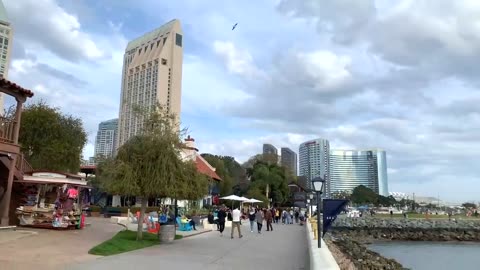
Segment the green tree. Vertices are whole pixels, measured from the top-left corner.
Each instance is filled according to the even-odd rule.
[[[351,195],[351,193],[347,191],[335,191],[337,192],[332,192],[331,196],[333,200],[334,199],[350,199]]]
[[[367,187],[363,185],[360,185],[355,188],[354,189],[350,197],[350,199],[353,203],[358,204],[372,204],[376,206],[391,206],[397,204],[397,203],[393,196],[388,196],[388,197],[377,194],[374,191]]]
[[[249,176],[251,182],[248,190],[247,194],[258,193],[259,190],[264,194],[266,194],[267,185],[270,191],[270,196],[274,202],[281,204],[285,203],[288,201],[290,194],[288,185],[288,181],[287,174],[284,168],[275,164],[270,164],[267,162],[257,160],[252,168],[247,168],[247,176]]]
[[[469,208],[477,208],[477,205],[475,203],[467,202],[465,203],[463,203],[462,206],[468,209]]]
[[[34,169],[43,169],[57,171],[64,171],[72,173],[78,173],[81,161],[81,153],[87,141],[87,135],[85,131],[81,120],[70,115],[62,114],[59,109],[48,105],[44,101],[39,102],[26,106],[22,113],[22,118],[20,130],[19,142],[27,160]]]
[[[233,157],[229,156],[222,156],[205,153],[201,156],[206,159],[212,166],[216,168],[216,171],[223,180],[220,184],[220,194],[224,195],[228,195],[233,193],[239,195],[243,195],[244,191],[245,191],[248,184],[246,176],[246,171]]]
[[[165,110],[158,104],[154,110],[148,111],[144,110],[137,113],[135,117],[143,121],[143,128],[141,134],[133,137],[119,148],[117,155],[114,159],[108,159],[101,164],[97,173],[107,191],[113,194],[131,195],[140,197],[141,207],[140,221],[144,219],[148,199],[163,197],[192,200],[201,198],[208,193],[208,178],[198,173],[194,162],[181,160],[181,152],[184,145],[181,138],[185,130],[180,130],[175,123],[175,116]],[[139,222],[137,233],[137,240],[141,240],[143,236],[142,232],[142,222]]]
[[[202,157],[212,166],[216,169],[216,172],[222,179],[219,184],[220,191],[219,192],[221,196],[225,196],[231,194],[233,185],[233,181],[232,177],[225,167],[225,164],[223,159],[219,156],[208,154],[202,154]]]

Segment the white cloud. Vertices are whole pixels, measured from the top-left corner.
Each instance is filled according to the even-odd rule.
[[[15,0],[4,1],[9,15],[12,20],[16,30],[16,34],[33,45],[38,45],[64,58],[77,61],[83,58],[90,60],[94,60],[106,56],[106,52],[100,49],[90,35],[82,29],[81,24],[75,15],[67,12],[62,8],[53,0],[42,0],[44,1],[28,0],[17,1]]]
[[[317,83],[315,88],[328,90],[337,88],[342,85],[347,81],[351,79],[351,74],[348,69],[351,62],[350,56],[339,56],[329,51],[316,51],[308,53],[298,52],[297,57],[298,59],[304,67],[304,71],[313,78]]]
[[[214,51],[223,58],[229,71],[230,72],[242,75],[249,77],[254,77],[261,76],[262,72],[259,68],[255,66],[252,55],[246,50],[242,50],[237,48],[232,42],[224,41],[220,41],[216,40],[218,41],[214,41],[213,46]]]

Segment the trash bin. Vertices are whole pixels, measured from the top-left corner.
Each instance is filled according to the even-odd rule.
[[[174,241],[175,237],[175,225],[163,225],[163,223],[160,227],[160,232],[159,239],[161,243],[171,243]]]

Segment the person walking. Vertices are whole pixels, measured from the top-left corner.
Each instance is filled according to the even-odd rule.
[[[258,233],[261,234],[261,230],[263,225],[264,215],[263,211],[259,209],[258,208],[255,218],[256,218],[257,226]]]
[[[241,230],[240,225],[241,227],[241,211],[237,208],[236,208],[232,211],[231,216],[232,214],[232,222],[231,235],[231,239],[235,238],[234,237],[234,231],[237,227],[239,239],[240,238],[242,238]]]
[[[221,206],[223,207],[219,210],[217,217],[218,217],[218,223],[219,227],[220,235],[223,236],[223,232],[225,228],[225,220],[227,216],[227,215],[225,211],[225,206]]]
[[[272,212],[269,208],[268,210],[266,210],[265,214],[265,218],[267,226],[267,231],[273,231],[273,228],[272,224],[273,218]]]
[[[256,218],[256,213],[254,209],[252,208],[251,210],[250,208],[249,217],[251,232],[253,233],[253,230]]]
[[[280,211],[277,209],[276,208],[275,215],[275,221],[278,225],[279,222],[280,216]]]

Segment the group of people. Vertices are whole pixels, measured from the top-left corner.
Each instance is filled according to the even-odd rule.
[[[257,233],[261,234],[264,223],[267,225],[266,231],[273,231],[273,223],[279,224],[281,221],[283,225],[289,224],[300,223],[302,226],[305,219],[304,213],[299,210],[287,209],[282,210],[274,208],[266,208],[252,207],[244,209],[243,213],[237,208],[231,210],[222,205],[219,210],[215,212],[210,212],[208,216],[208,222],[211,224],[217,224],[217,229],[222,237],[225,227],[226,220],[232,221],[231,239],[234,239],[234,230],[237,229],[239,238],[243,237],[241,230],[241,221],[248,219],[250,223],[250,229],[253,234],[255,226]]]
[[[222,237],[225,227],[225,223],[227,219],[232,221],[231,238],[234,239],[234,230],[237,229],[238,231],[239,238],[242,238],[243,236],[241,233],[241,227],[240,229],[242,217],[241,211],[236,207],[233,211],[227,208],[223,205],[216,213],[216,220],[214,213],[210,212],[208,216],[208,222],[211,224],[217,224],[217,229]]]

